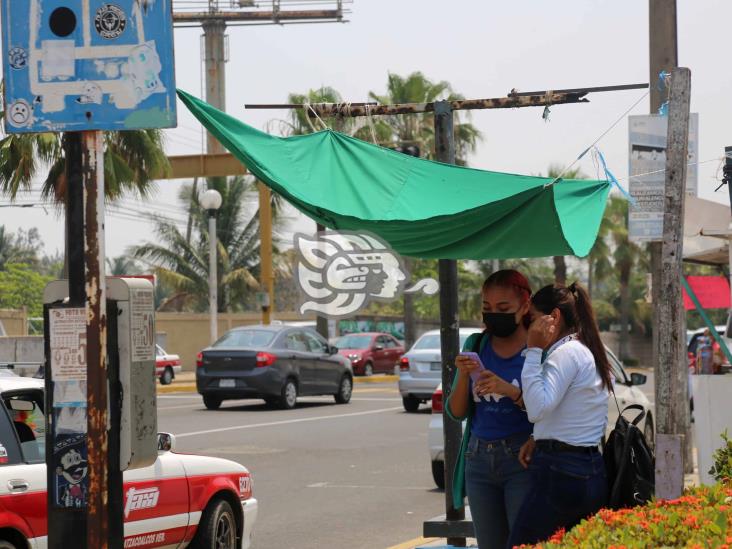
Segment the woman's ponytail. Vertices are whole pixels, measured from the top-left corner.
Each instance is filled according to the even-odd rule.
[[[604,345],[601,340],[590,298],[587,292],[582,286],[575,282],[569,288],[575,299],[575,306],[577,326],[577,330],[580,341],[591,351],[594,357],[597,370],[603,382],[603,384],[608,390],[612,390],[611,375],[611,367],[607,357]]]
[[[593,355],[598,373],[604,385],[608,390],[612,390],[611,367],[602,343],[589,296],[582,286],[575,282],[568,287],[556,285],[549,285],[536,292],[531,298],[533,306],[545,314],[550,314],[555,308],[561,312],[566,327],[575,331],[578,335],[579,340],[590,350]]]

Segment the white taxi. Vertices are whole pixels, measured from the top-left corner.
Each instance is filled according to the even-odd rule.
[[[173,451],[174,436],[160,433],[158,458],[152,466],[124,472],[124,546],[137,548],[178,547],[229,549],[246,549],[250,547],[253,528],[257,515],[257,501],[252,494],[252,481],[249,471],[238,463],[219,458],[178,454]],[[44,415],[43,410],[43,380],[20,377],[4,372],[0,378],[0,549],[46,548],[47,542],[47,512]],[[71,479],[77,479],[86,474],[86,461],[80,458],[68,472]]]

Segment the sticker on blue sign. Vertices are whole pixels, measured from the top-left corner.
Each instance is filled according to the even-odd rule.
[[[5,83],[4,97],[6,108],[5,130],[9,133],[19,133],[103,130],[108,131],[175,127],[177,121],[174,70],[173,29],[171,0],[0,0],[2,4],[3,68]]]

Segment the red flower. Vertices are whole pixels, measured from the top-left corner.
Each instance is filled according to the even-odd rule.
[[[562,539],[564,538],[565,534],[566,533],[565,528],[562,527],[553,535],[550,537],[548,541],[554,543],[561,543]]]
[[[684,519],[683,524],[690,527],[697,529],[699,528],[698,519],[695,515],[689,515]]]

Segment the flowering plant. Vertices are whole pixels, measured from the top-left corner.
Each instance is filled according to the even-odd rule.
[[[715,480],[723,482],[732,480],[732,441],[728,437],[726,430],[720,435],[724,442],[724,445],[716,450],[713,455],[714,464],[708,473],[714,476]]]
[[[728,481],[711,486],[689,488],[682,497],[672,500],[655,500],[647,504],[630,509],[612,510],[604,509],[567,532],[560,530],[546,542],[539,544],[534,548],[551,549],[578,547],[593,549],[629,549],[655,547],[674,547],[732,549],[732,518],[729,513],[732,508],[732,483]]]

